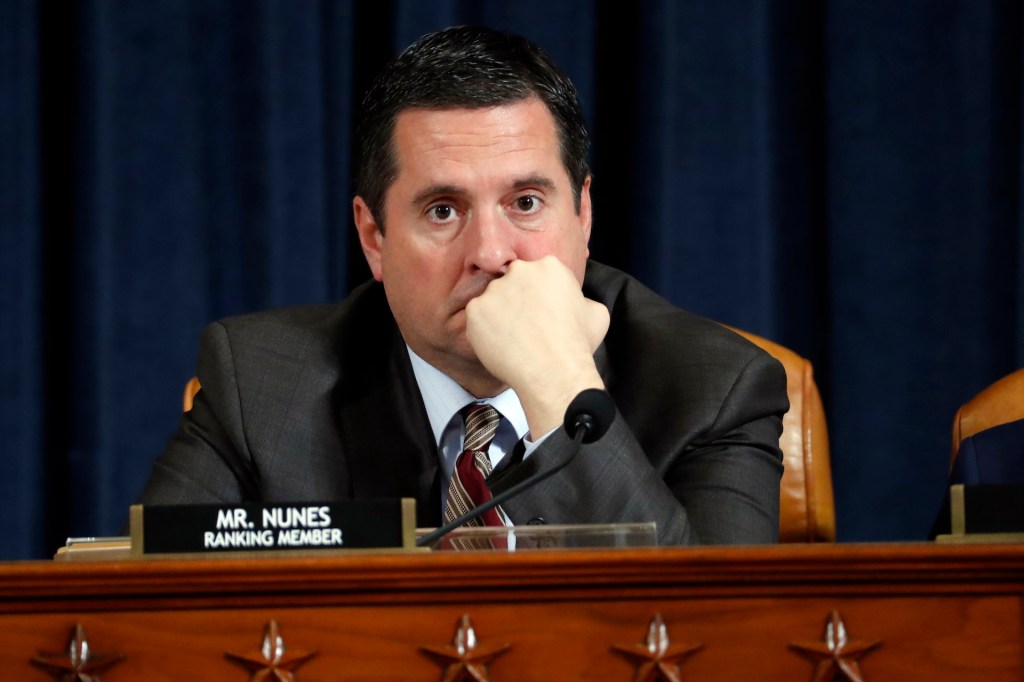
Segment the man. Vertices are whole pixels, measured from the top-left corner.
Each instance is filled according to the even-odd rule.
[[[590,523],[656,521],[661,544],[772,542],[777,538],[781,417],[788,408],[783,368],[766,354],[718,325],[673,308],[630,277],[587,260],[592,218],[587,134],[576,89],[541,50],[523,39],[483,29],[456,28],[423,37],[386,67],[365,98],[358,194],[353,203],[356,231],[374,278],[337,305],[299,307],[234,318],[210,326],[204,334],[197,373],[203,388],[154,470],[142,502],[178,503],[249,500],[282,501],[409,496],[417,499],[420,526],[438,525],[451,498],[466,427],[465,405],[483,402],[494,406],[502,418],[477,470],[494,468],[485,485],[494,494],[565,459],[572,443],[560,427],[567,404],[584,388],[607,388],[617,405],[616,419],[604,437],[587,446],[568,468],[503,505],[505,522]]]

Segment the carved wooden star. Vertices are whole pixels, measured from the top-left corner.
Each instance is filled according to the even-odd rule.
[[[77,623],[72,631],[67,650],[64,654],[41,653],[32,659],[32,663],[48,671],[57,682],[101,682],[100,673],[124,659],[124,655],[119,653],[105,654],[93,653],[85,634],[84,627]]]
[[[249,682],[295,682],[293,671],[315,656],[318,652],[287,652],[276,620],[271,620],[265,626],[262,646],[260,650],[252,651],[242,654],[227,652],[226,656],[235,662],[247,668],[252,674]]]
[[[864,682],[858,661],[881,644],[881,640],[865,641],[849,641],[845,625],[838,611],[833,611],[826,623],[823,641],[817,642],[796,642],[789,645],[802,655],[816,662],[812,682],[831,682],[837,677],[848,682]]]
[[[472,680],[476,682],[490,682],[487,664],[510,648],[508,644],[498,645],[479,645],[476,634],[468,614],[463,614],[460,619],[453,638],[452,645],[443,647],[422,646],[421,649],[433,656],[445,669],[441,678],[442,682],[461,682],[465,680]]]
[[[702,648],[703,644],[694,644],[672,645],[662,616],[658,612],[650,622],[645,643],[629,645],[616,645],[612,647],[630,658],[639,662],[633,682],[655,682],[660,679],[669,682],[681,682],[682,678],[679,668],[679,661]]]

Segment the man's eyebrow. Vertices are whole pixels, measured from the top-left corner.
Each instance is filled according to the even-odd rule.
[[[466,193],[463,188],[455,185],[447,184],[436,184],[428,187],[416,194],[413,198],[411,204],[418,205],[438,196],[460,196]]]
[[[516,179],[510,184],[511,188],[516,189],[526,187],[538,187],[550,192],[554,192],[556,188],[554,181],[547,177],[542,175],[531,175]]]
[[[417,206],[437,197],[460,197],[466,194],[466,190],[462,187],[456,184],[433,184],[421,191],[413,198],[412,205]]]

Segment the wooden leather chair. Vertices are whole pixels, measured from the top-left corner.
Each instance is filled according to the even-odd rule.
[[[198,392],[201,386],[197,377],[192,377],[187,383],[184,390],[183,401],[183,411],[188,412],[192,409],[194,397]]]
[[[959,409],[955,416],[952,429],[952,441],[951,464],[960,448],[962,441],[967,438],[987,429],[1024,418],[1024,369],[1020,369],[1002,378],[982,391]]]
[[[790,408],[783,420],[783,432],[780,443],[784,458],[784,471],[781,484],[780,513],[780,542],[830,542],[835,540],[835,515],[827,430],[822,402],[813,375],[813,368],[809,361],[787,348],[752,334],[738,330],[734,330],[763,349],[781,362],[786,370]],[[194,396],[200,387],[198,379],[193,377],[184,388],[184,411],[190,410]]]
[[[783,432],[779,442],[785,460],[781,486],[780,509],[780,542],[831,542],[835,540],[835,514],[827,426],[820,394],[814,380],[811,362],[789,349],[756,335],[737,329],[733,329],[780,361],[786,372],[790,408],[783,420]]]

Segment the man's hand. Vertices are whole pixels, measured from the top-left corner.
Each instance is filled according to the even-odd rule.
[[[522,402],[532,436],[535,440],[562,423],[566,407],[578,393],[587,388],[605,388],[592,357],[607,332],[610,318],[606,307],[583,297],[579,283],[570,270],[552,255],[536,261],[514,260],[504,276],[491,282],[483,294],[471,301],[466,308],[467,336],[479,360],[492,375],[514,389]]]

